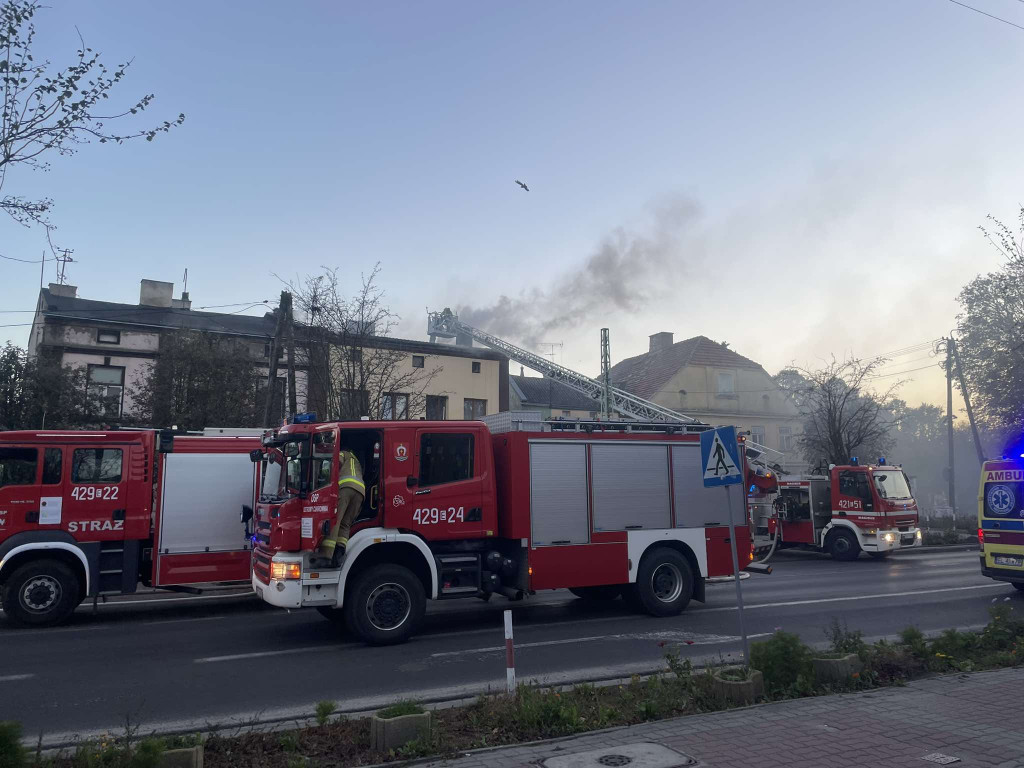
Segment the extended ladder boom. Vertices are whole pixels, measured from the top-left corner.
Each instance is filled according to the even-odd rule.
[[[452,338],[464,335],[491,348],[505,353],[510,359],[540,372],[546,377],[559,382],[592,398],[598,405],[604,390],[602,383],[507,342],[497,337],[461,322],[456,314],[447,308],[440,312],[428,313],[428,334],[432,337]],[[669,421],[687,424],[699,424],[698,420],[635,396],[628,392],[614,387],[609,387],[609,397],[611,408],[623,416],[645,422]]]

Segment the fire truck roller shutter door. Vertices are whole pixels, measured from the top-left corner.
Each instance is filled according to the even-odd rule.
[[[613,531],[647,529],[666,529],[671,527],[667,445],[636,445],[624,441],[613,444],[592,444],[591,449],[591,469],[593,489],[594,531]]]
[[[719,488],[705,488],[702,480],[701,453],[699,444],[672,446],[673,490],[676,528],[699,528],[728,525],[729,521],[729,511],[726,494]]]
[[[532,443],[530,447],[531,508],[532,542],[534,546],[544,546],[589,543],[589,533],[586,446],[581,444],[564,444]]]

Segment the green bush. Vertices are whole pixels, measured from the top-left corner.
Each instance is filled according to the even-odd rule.
[[[809,692],[813,675],[810,650],[797,635],[778,630],[769,640],[755,643],[751,646],[750,666],[762,672],[766,690],[770,695],[798,695]]]
[[[866,661],[866,668],[861,677],[862,683],[869,685],[901,685],[926,669],[926,650],[923,646],[924,640],[919,630],[910,627],[901,634],[908,638],[913,639],[919,635],[922,650],[919,656],[911,647],[911,643],[904,641],[904,645],[891,645],[883,640],[876,643],[869,648]]]
[[[336,710],[336,705],[335,701],[323,700],[316,704],[315,715],[318,725],[323,726],[327,724],[331,716]]]
[[[1015,646],[1024,642],[1024,620],[1014,616],[1012,607],[1008,605],[998,605],[988,608],[991,618],[989,623],[984,627],[980,634],[979,643],[980,647],[989,651],[1015,651]]]
[[[527,686],[520,686],[516,693],[511,714],[513,728],[541,734],[545,737],[561,735],[574,732],[582,727],[578,706],[567,696],[555,691],[547,691]]]
[[[928,657],[928,653],[927,642],[924,635],[918,627],[910,626],[901,631],[900,638],[903,645],[907,647],[911,654],[917,658],[923,660]]]
[[[421,714],[425,711],[420,705],[413,701],[399,701],[392,705],[378,711],[377,716],[383,719],[387,719],[416,714]]]
[[[844,619],[842,621],[837,617],[833,617],[829,625],[825,630],[825,635],[829,639],[833,652],[845,655],[855,653],[863,658],[867,648],[860,630],[850,631]]]
[[[21,768],[27,764],[26,750],[21,746],[22,728],[20,723],[12,721],[0,721],[0,766],[14,768]]]

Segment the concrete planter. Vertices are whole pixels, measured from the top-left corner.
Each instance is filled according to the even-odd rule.
[[[204,754],[202,745],[198,745],[190,748],[186,748],[167,750],[161,754],[159,764],[160,768],[203,768],[203,758]]]
[[[820,685],[845,685],[850,683],[854,675],[860,673],[863,668],[863,663],[857,654],[853,653],[833,658],[812,658],[812,661],[816,683]]]
[[[375,714],[371,720],[371,749],[380,753],[386,753],[396,750],[414,740],[429,737],[431,728],[431,712],[426,712],[389,718],[382,718]]]
[[[739,667],[726,667],[713,672],[713,688],[716,695],[720,700],[739,705],[746,705],[751,704],[764,695],[763,674],[758,670],[750,669],[748,679],[742,681],[723,679],[720,674],[727,671],[743,669]]]

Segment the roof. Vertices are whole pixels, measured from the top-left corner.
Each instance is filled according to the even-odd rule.
[[[56,295],[44,287],[41,291],[43,316],[50,318],[83,321],[98,325],[131,326],[153,329],[193,330],[237,336],[254,337],[269,341],[274,336],[276,317],[271,312],[260,316],[196,311],[196,310],[117,303]],[[367,340],[366,346],[394,349],[417,354],[446,356],[501,361],[509,359],[502,353],[491,349],[462,347],[451,344],[440,344],[417,340],[373,336]],[[296,330],[301,334],[302,324],[296,322]]]
[[[705,366],[721,368],[741,368],[764,371],[761,365],[704,336],[698,336],[675,343],[664,349],[639,355],[619,362],[611,368],[612,385],[642,398],[651,400],[680,369],[687,366]]]
[[[594,411],[599,407],[597,401],[581,393],[562,383],[548,378],[513,375],[510,380],[519,393],[523,404],[540,405],[557,409]]]

